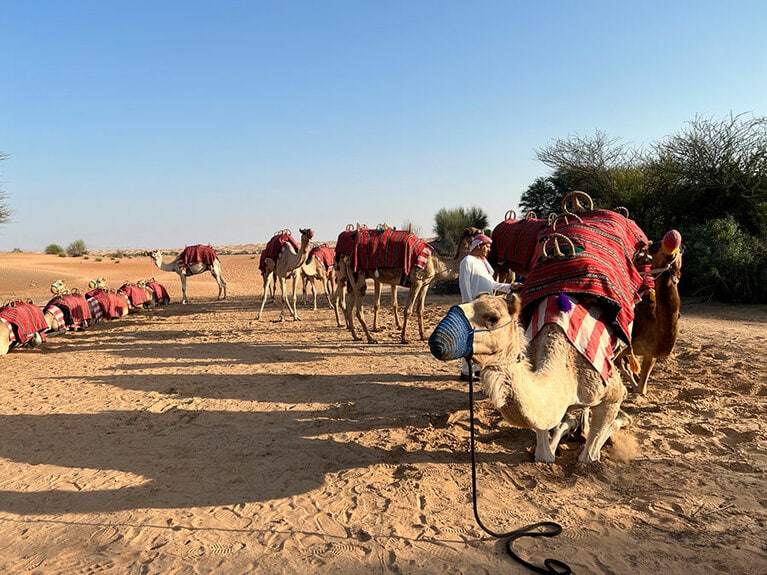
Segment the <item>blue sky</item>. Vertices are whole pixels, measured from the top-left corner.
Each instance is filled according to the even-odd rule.
[[[434,216],[440,209],[477,206],[487,213],[491,226],[517,205],[522,191],[550,170],[535,159],[535,151],[559,139],[599,132],[638,148],[680,131],[696,117],[720,119],[736,113],[767,114],[767,50],[763,35],[767,4],[762,0],[725,2],[700,0],[679,2],[374,0],[252,1],[82,1],[0,0],[0,150],[10,157],[0,164],[0,181],[13,220],[0,228],[0,250],[42,251],[50,242],[65,246],[81,238],[90,249],[171,248],[197,243],[220,245],[266,242],[277,229],[313,227],[317,241],[334,240],[347,223],[402,225],[411,221],[424,238],[433,235]]]

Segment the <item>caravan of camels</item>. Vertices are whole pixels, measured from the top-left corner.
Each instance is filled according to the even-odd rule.
[[[587,441],[579,459],[587,463],[599,461],[601,448],[613,433],[631,420],[620,408],[629,388],[646,395],[648,380],[656,359],[670,355],[676,340],[680,302],[677,287],[681,271],[683,248],[680,234],[672,229],[660,242],[651,242],[624,210],[595,209],[588,195],[574,191],[564,199],[561,212],[540,220],[531,213],[518,220],[513,210],[493,229],[490,259],[498,275],[523,280],[521,291],[506,297],[485,293],[473,301],[453,307],[428,336],[424,322],[427,291],[438,281],[458,279],[459,264],[471,250],[472,239],[484,230],[468,227],[459,238],[453,258],[440,257],[432,245],[412,233],[380,225],[374,228],[351,224],[339,234],[334,246],[312,246],[314,231],[304,227],[297,240],[288,229],[276,231],[261,253],[258,264],[264,287],[255,318],[261,320],[268,302],[274,302],[277,285],[280,293],[280,313],[277,320],[300,320],[296,293],[299,280],[304,282],[304,305],[317,313],[317,279],[340,328],[348,330],[354,340],[361,340],[354,323],[360,324],[368,343],[375,344],[382,286],[390,285],[395,323],[402,344],[409,344],[408,323],[415,314],[421,342],[428,340],[432,355],[441,360],[468,358],[477,365],[484,394],[510,425],[535,431],[535,461],[552,462],[561,439],[579,430]],[[39,346],[50,334],[85,330],[99,321],[110,321],[171,302],[166,289],[153,278],[109,289],[105,277],[91,280],[86,291],[57,279],[50,284],[54,297],[42,307],[17,299],[0,308],[0,356],[15,348]],[[218,255],[211,245],[188,246],[168,264],[159,250],[144,252],[158,269],[180,276],[183,303],[188,303],[187,277],[209,271],[219,287],[218,300],[227,298],[227,286]],[[369,326],[362,306],[370,280],[374,288],[373,325]],[[396,295],[398,288],[410,290],[400,321]],[[307,284],[312,288],[312,302],[307,303]]]

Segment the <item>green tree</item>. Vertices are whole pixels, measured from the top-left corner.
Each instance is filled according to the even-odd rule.
[[[443,208],[435,215],[435,224],[433,228],[437,241],[447,253],[454,253],[457,248],[458,243],[466,227],[475,227],[481,229],[487,229],[488,223],[488,217],[482,209],[473,206],[467,210],[462,207],[450,210]]]
[[[53,243],[46,246],[45,251],[46,254],[54,255],[58,255],[64,253],[65,253],[65,251],[60,245]]]
[[[76,240],[69,245],[66,250],[67,255],[71,257],[77,257],[85,255],[88,253],[84,240]]]

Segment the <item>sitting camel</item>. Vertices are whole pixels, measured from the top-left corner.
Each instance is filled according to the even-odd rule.
[[[600,450],[610,436],[630,421],[619,409],[626,392],[617,370],[605,381],[600,373],[571,343],[560,325],[552,323],[545,324],[529,345],[520,322],[521,302],[519,295],[512,294],[508,303],[503,297],[484,294],[471,302],[453,307],[438,325],[429,341],[432,354],[439,360],[450,360],[470,356],[481,368],[480,379],[485,393],[507,422],[516,427],[533,429],[536,435],[535,461],[554,462],[556,448],[564,434],[575,429],[577,423],[574,418],[566,418],[569,409],[576,407],[590,407],[592,415],[585,446],[578,459],[586,464],[600,460]]]
[[[188,303],[187,290],[187,276],[197,275],[209,270],[219,287],[218,300],[226,299],[226,289],[227,285],[222,275],[220,261],[214,249],[209,245],[188,246],[170,263],[164,263],[163,256],[160,250],[145,252],[147,256],[151,257],[155,265],[163,271],[176,272],[180,277],[182,289],[182,304]]]
[[[652,258],[650,274],[654,277],[654,289],[644,296],[640,302],[636,303],[631,345],[620,354],[619,359],[627,359],[631,367],[628,372],[633,379],[636,374],[637,355],[642,357],[641,366],[636,384],[640,395],[646,396],[649,377],[657,358],[669,357],[674,347],[678,333],[678,321],[681,304],[678,288],[681,272],[684,249],[681,242],[681,235],[674,230],[666,233],[661,243],[653,243],[648,250]]]
[[[281,293],[281,313],[278,321],[285,321],[284,309],[286,304],[295,322],[299,320],[296,308],[296,287],[301,267],[306,260],[309,250],[309,244],[315,233],[311,228],[299,229],[301,236],[301,245],[297,248],[288,230],[282,230],[274,235],[271,239],[262,255],[259,266],[261,270],[264,284],[264,292],[260,308],[256,319],[260,319],[273,283],[279,281]],[[286,285],[288,279],[292,279],[292,304],[287,300]],[[276,248],[276,252],[272,255],[272,249]]]
[[[50,326],[50,319],[45,317],[41,308],[27,301],[18,300],[9,302],[0,307],[0,356],[7,354],[12,348],[27,346],[33,347],[45,341],[46,333]]]

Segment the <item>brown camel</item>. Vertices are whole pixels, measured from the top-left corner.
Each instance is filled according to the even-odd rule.
[[[672,230],[665,235],[662,243],[653,243],[649,250],[652,257],[652,268],[650,272],[654,278],[654,290],[650,291],[635,307],[635,316],[632,331],[632,340],[631,347],[624,350],[619,359],[628,360],[631,367],[627,372],[634,378],[637,361],[635,356],[642,356],[641,366],[636,384],[640,395],[646,396],[649,377],[657,359],[668,357],[674,348],[678,333],[678,321],[681,304],[678,288],[681,272],[684,249],[681,243],[681,236]]]
[[[536,437],[535,461],[554,462],[556,448],[564,434],[576,428],[577,420],[567,416],[569,409],[576,407],[591,407],[591,420],[584,448],[578,459],[582,462],[591,463],[599,460],[601,447],[615,431],[628,423],[629,419],[619,409],[626,392],[616,369],[606,382],[600,373],[570,342],[561,326],[551,323],[545,324],[529,345],[520,322],[521,299],[513,293],[507,303],[502,297],[483,294],[473,301],[453,308],[437,327],[430,338],[431,352],[440,360],[451,360],[470,355],[481,369],[480,378],[484,391],[493,405],[512,426],[535,430]]]
[[[409,319],[413,312],[417,313],[419,332],[422,341],[426,339],[423,318],[425,299],[429,288],[434,281],[457,279],[461,259],[469,252],[471,240],[480,230],[466,227],[458,243],[456,256],[452,259],[444,260],[432,249],[422,268],[413,264],[407,278],[409,282],[409,294],[403,313],[403,319],[401,331],[401,340],[403,344],[409,343],[407,336],[407,327]],[[344,270],[353,301],[352,306],[347,306],[345,313],[347,326],[350,330],[354,340],[361,340],[354,327],[352,309],[365,333],[368,343],[378,343],[372,336],[364,317],[363,308],[363,297],[365,293],[366,280],[370,278],[379,283],[394,286],[400,285],[404,274],[403,267],[364,269],[353,270],[348,258],[345,263]],[[393,306],[396,305],[396,292],[393,292]],[[339,274],[343,271],[339,268]]]
[[[160,250],[145,252],[153,261],[156,266],[163,271],[170,271],[179,275],[182,287],[182,304],[188,303],[187,290],[187,276],[196,275],[209,271],[215,280],[219,288],[218,299],[226,299],[226,283],[221,272],[221,265],[217,255],[211,246],[196,245],[187,247],[170,263],[164,263],[163,256]]]
[[[315,233],[311,228],[299,229],[301,236],[301,244],[297,251],[291,242],[284,243],[273,260],[269,258],[265,258],[262,274],[264,285],[264,293],[257,319],[260,319],[273,282],[279,281],[281,293],[281,313],[278,321],[285,321],[284,309],[286,304],[295,322],[299,320],[296,308],[296,287],[301,267],[306,260],[309,250],[309,244]],[[292,307],[286,293],[286,284],[288,279],[292,279]]]

